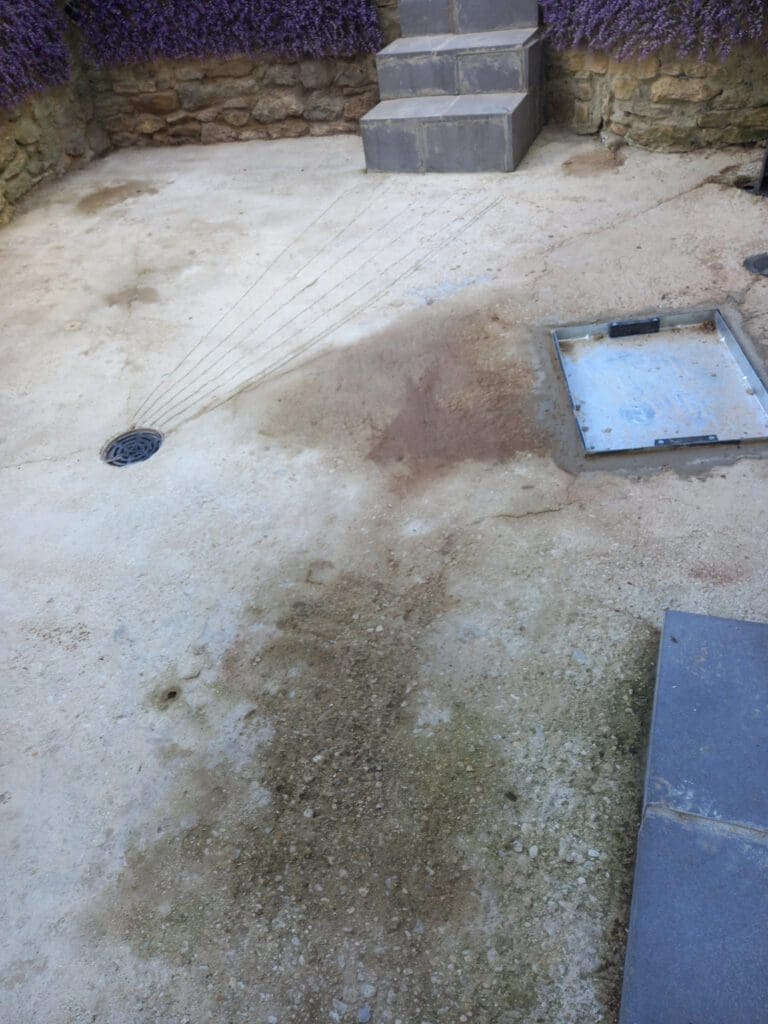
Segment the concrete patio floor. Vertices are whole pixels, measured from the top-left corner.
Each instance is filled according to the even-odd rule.
[[[5,1023],[311,1024],[328,1021],[416,1024],[589,1024],[616,1019],[658,629],[666,608],[768,621],[765,446],[584,459],[552,355],[548,326],[646,310],[725,305],[767,356],[768,282],[743,270],[742,258],[766,248],[768,205],[728,184],[757,154],[739,150],[675,156],[624,150],[617,159],[593,142],[546,131],[512,176],[366,177],[359,140],[352,137],[118,153],[38,192],[0,238],[3,401],[2,502],[5,643],[0,837],[5,913],[0,968],[0,1018]],[[138,406],[158,387],[147,422],[167,432],[163,449],[146,464],[116,470],[98,459],[103,443],[132,425]]]

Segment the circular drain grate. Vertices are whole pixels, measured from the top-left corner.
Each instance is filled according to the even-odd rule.
[[[110,441],[102,451],[102,459],[111,466],[121,467],[145,461],[153,456],[159,449],[163,442],[163,435],[157,431],[148,429],[143,430],[136,429],[122,434]]]

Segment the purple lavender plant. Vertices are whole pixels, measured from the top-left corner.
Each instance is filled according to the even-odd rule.
[[[66,82],[70,74],[70,60],[64,36],[64,24],[56,4],[51,0],[0,0],[0,109],[14,106],[29,94],[46,86]]]
[[[558,48],[583,46],[593,50],[610,51],[623,58],[635,55],[645,56],[669,45],[684,55],[698,52],[702,56],[713,51],[725,55],[733,46],[753,41],[764,41],[768,36],[768,6],[764,0],[541,0],[548,36]]]
[[[375,0],[79,0],[79,23],[88,57],[100,65],[137,62],[159,57],[224,56],[260,50],[287,58],[347,56],[376,51],[382,44]]]

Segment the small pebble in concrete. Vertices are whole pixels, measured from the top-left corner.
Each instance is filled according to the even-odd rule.
[[[358,1012],[357,1017],[359,1024],[367,1024],[371,1021],[372,1017],[371,1009],[368,1005],[364,1005]]]

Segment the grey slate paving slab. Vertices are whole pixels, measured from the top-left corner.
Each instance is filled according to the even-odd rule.
[[[620,1020],[620,1024],[765,1024],[768,1019],[768,842],[694,820],[679,820],[653,811],[646,816],[640,835]]]
[[[423,128],[424,170],[434,172],[456,172],[507,171],[512,170],[512,157],[509,142],[510,128],[508,116],[496,114],[485,118],[474,115],[447,121],[427,122]]]
[[[533,28],[516,28],[493,31],[469,33],[447,36],[440,50],[448,50],[466,52],[474,50],[495,50],[522,47],[538,36],[537,30]]]
[[[360,121],[368,169],[380,171],[443,172],[510,171],[519,163],[540,126],[537,96],[533,93],[495,93],[482,95],[436,96],[383,101]]]
[[[448,33],[454,31],[453,15],[450,0],[399,0],[398,9],[403,36],[422,35],[433,33]]]
[[[381,99],[447,94],[508,92],[522,91],[539,81],[529,77],[529,68],[538,69],[533,53],[542,47],[537,31],[528,28],[464,35],[433,35],[397,39],[376,56]]]
[[[667,613],[662,636],[646,778],[645,802],[662,804],[679,811],[768,830],[768,625],[674,612]]]
[[[367,168],[387,172],[414,172],[422,169],[422,159],[419,146],[418,127],[412,120],[404,123],[380,121],[368,125],[362,124],[362,135]]]
[[[662,636],[647,766],[643,821],[640,832],[619,1024],[766,1024],[768,1020],[768,625],[668,611]]]
[[[485,31],[516,26],[537,26],[539,21],[538,0],[453,0],[453,12],[455,31],[459,33]]]
[[[497,54],[492,53],[461,56],[458,60],[458,91],[462,93],[484,93],[520,91],[524,88],[522,62],[521,55],[511,51]]]
[[[459,33],[484,31],[523,26],[534,27],[539,25],[538,0],[399,0],[398,4],[402,34],[406,36],[427,34],[433,32],[450,32]]]
[[[383,99],[429,95],[455,95],[459,92],[458,69],[458,61],[435,54],[427,57],[377,58],[377,64],[380,94]]]

